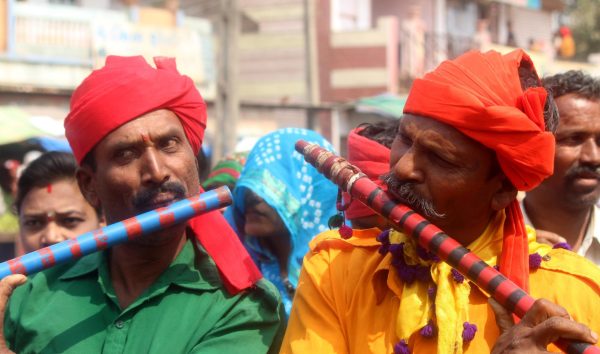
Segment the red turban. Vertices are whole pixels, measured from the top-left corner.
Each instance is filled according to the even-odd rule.
[[[547,92],[541,87],[529,88],[523,92],[519,78],[518,69],[522,64],[534,68],[531,59],[521,50],[516,50],[504,56],[494,51],[485,53],[469,52],[452,61],[445,61],[432,72],[414,82],[405,106],[404,113],[429,117],[453,127],[472,139],[493,150],[504,173],[518,190],[531,190],[552,173],[554,156],[554,136],[545,130],[543,113]],[[500,264],[501,271],[524,289],[528,290],[528,242],[520,209],[516,200],[506,210],[507,217],[504,229],[504,240]]]
[[[380,176],[389,172],[390,168],[390,149],[373,140],[358,134],[363,128],[359,127],[351,131],[348,136],[348,161],[352,164],[356,166],[381,188],[387,191],[387,185],[381,181]],[[355,201],[351,201],[348,193],[343,192],[344,201],[344,205],[350,204],[348,208],[345,212],[345,218],[352,219],[374,215],[378,214],[361,202]]]
[[[197,154],[201,146],[207,119],[206,106],[200,94],[189,77],[179,74],[174,58],[154,57],[156,69],[150,66],[142,56],[126,57],[108,56],[104,67],[91,73],[75,91],[71,99],[71,110],[65,121],[65,132],[78,163],[106,136],[119,127],[147,113],[161,109],[168,109],[177,115],[184,129],[187,138],[193,150]],[[260,273],[235,233],[218,210],[193,218],[188,224],[219,270],[225,286],[230,293],[235,294],[251,286],[262,277]]]
[[[156,70],[150,66],[142,56],[126,57],[108,56],[104,67],[91,73],[72,94],[70,112],[65,121],[66,135],[77,161],[81,162],[88,152],[109,133],[124,124],[144,114],[161,109],[168,109],[177,115],[181,122],[187,137],[195,153],[199,152],[207,121],[206,106],[200,94],[189,77],[180,74],[177,70],[174,58],[155,57]]]

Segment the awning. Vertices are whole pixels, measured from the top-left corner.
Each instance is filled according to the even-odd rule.
[[[541,7],[541,0],[495,0],[496,2],[505,3],[510,5],[529,8],[536,9],[540,9]]]
[[[31,116],[20,108],[12,106],[0,106],[0,145],[12,143],[21,141],[36,137],[47,136],[60,138],[64,133],[64,129],[60,130],[61,123],[49,117]]]
[[[401,118],[403,110],[407,97],[388,93],[359,99],[354,103],[356,112],[365,113],[371,113],[393,118]]]

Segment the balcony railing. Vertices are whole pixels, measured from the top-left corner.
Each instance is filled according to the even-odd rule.
[[[472,49],[477,49],[476,42],[470,37],[465,37],[429,32],[420,33],[401,31],[399,37],[399,69],[401,81],[405,84],[410,84],[414,78],[420,77],[437,66],[442,61],[448,59],[452,59]]]
[[[35,4],[6,0],[8,4],[6,50],[0,53],[0,65],[14,62],[11,79],[0,79],[0,85],[45,86],[64,88],[74,87],[91,69],[103,65],[106,55],[142,55],[149,59],[154,56],[176,56],[180,71],[191,77],[209,97],[213,95],[215,78],[215,65],[212,27],[209,21],[203,19],[183,16],[177,25],[157,25],[138,23],[137,19],[143,8],[122,11],[84,8],[75,6],[52,4]],[[36,71],[24,66],[32,64],[45,73],[44,78],[29,74]],[[49,71],[63,70],[51,77]],[[61,77],[60,83],[52,84],[56,77]]]

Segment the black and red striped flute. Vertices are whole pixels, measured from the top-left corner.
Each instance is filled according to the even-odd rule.
[[[297,151],[303,155],[306,161],[313,165],[320,172],[356,199],[360,201],[377,213],[387,218],[395,228],[401,230],[417,239],[419,244],[459,271],[480,288],[488,293],[498,302],[508,310],[521,317],[530,309],[535,301],[532,297],[514,283],[442,231],[411,209],[391,199],[385,191],[380,188],[355,166],[344,159],[318,146],[299,139],[295,146]],[[593,354],[600,354],[600,349],[588,343],[574,342],[560,339],[554,344],[566,353]]]

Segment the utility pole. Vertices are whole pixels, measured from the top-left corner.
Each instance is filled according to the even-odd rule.
[[[219,54],[217,57],[217,91],[215,104],[218,126],[214,140],[213,161],[217,161],[223,156],[234,151],[235,146],[237,142],[237,121],[239,113],[239,107],[238,84],[237,76],[238,72],[238,41],[240,30],[240,15],[238,5],[238,0],[221,0],[219,15],[217,20],[218,32],[218,46]]]

